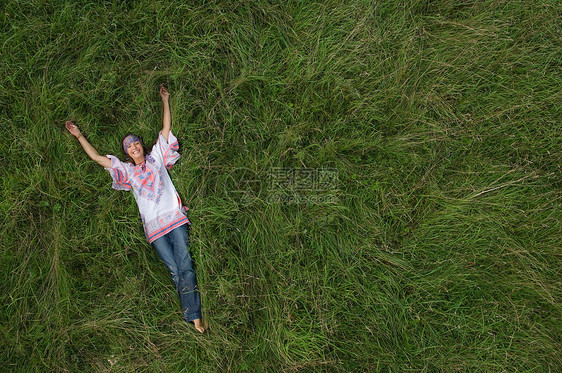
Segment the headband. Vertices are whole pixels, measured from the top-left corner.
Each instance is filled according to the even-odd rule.
[[[126,154],[128,146],[134,142],[139,141],[141,144],[142,146],[142,140],[138,137],[134,135],[127,135],[123,141],[123,149]]]

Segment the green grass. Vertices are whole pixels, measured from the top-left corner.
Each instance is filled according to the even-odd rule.
[[[533,372],[562,371],[561,172],[562,155],[561,96],[561,4],[557,1],[311,1],[92,2],[4,1],[0,15],[1,272],[0,357],[1,370],[28,372],[230,371]],[[166,270],[145,240],[133,195],[112,190],[109,174],[89,159],[63,124],[71,118],[101,154],[120,154],[120,140],[131,131],[152,142],[161,126],[161,106],[157,89],[162,81],[170,89],[173,130],[180,141],[182,157],[170,174],[190,213],[192,246],[209,332],[202,336],[181,320],[180,305]],[[331,195],[337,199],[326,203],[278,203],[270,201],[269,175],[277,168],[337,169],[338,181],[331,190],[308,192],[307,196]],[[235,193],[236,187],[255,192],[250,201]]]

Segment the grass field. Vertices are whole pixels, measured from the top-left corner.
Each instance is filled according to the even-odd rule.
[[[26,1],[6,0],[1,4],[0,62],[1,258],[0,367],[6,372],[223,372],[349,372],[562,372],[562,174],[561,75],[562,5],[558,0],[269,1]],[[89,159],[63,122],[74,119],[99,153],[121,155],[120,142],[125,134],[136,131],[150,144],[161,127],[160,82],[169,87],[174,134],[179,138],[182,156],[170,174],[191,215],[191,242],[209,331],[202,336],[182,320],[179,301],[165,267],[145,239],[133,195],[113,190],[109,173]],[[307,174],[320,178],[309,189]]]

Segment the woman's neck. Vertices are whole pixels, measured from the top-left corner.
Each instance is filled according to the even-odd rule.
[[[139,165],[145,162],[146,158],[144,155],[143,158],[138,160],[136,159],[134,159],[135,165]]]

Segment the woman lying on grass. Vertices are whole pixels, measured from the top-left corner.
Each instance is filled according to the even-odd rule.
[[[188,322],[193,322],[197,331],[203,333],[206,328],[202,321],[200,306],[200,295],[189,249],[188,227],[191,223],[186,216],[187,208],[183,206],[166,169],[171,168],[179,158],[178,149],[178,141],[171,131],[171,118],[169,104],[169,91],[161,84],[160,93],[163,105],[163,128],[159,135],[156,143],[148,154],[140,138],[132,134],[125,137],[123,141],[123,148],[125,155],[125,163],[112,155],[101,156],[84,137],[76,125],[68,120],[65,125],[69,132],[77,138],[89,157],[109,171],[113,181],[112,187],[117,190],[132,190],[139,209],[147,240],[156,250],[159,256],[169,270],[181,300],[184,319]]]

